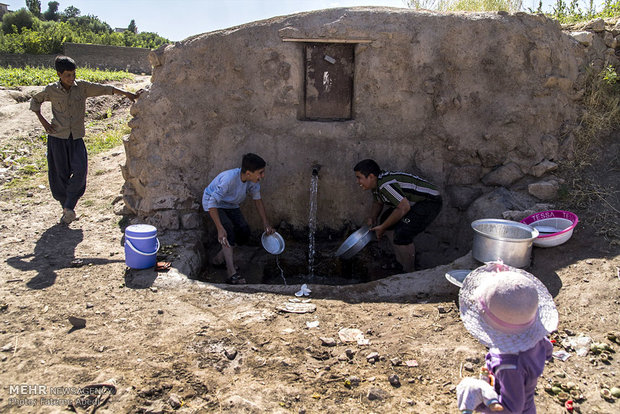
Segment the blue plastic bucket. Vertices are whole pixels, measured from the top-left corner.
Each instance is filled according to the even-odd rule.
[[[157,238],[157,229],[153,226],[145,224],[129,225],[125,231],[125,257],[127,266],[134,269],[144,269],[156,266],[157,251],[159,250],[160,244]]]

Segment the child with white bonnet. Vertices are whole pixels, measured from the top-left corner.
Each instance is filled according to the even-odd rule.
[[[553,299],[543,283],[528,272],[498,263],[490,263],[471,272],[465,279],[459,294],[459,304],[461,317],[466,328],[473,336],[490,349],[485,358],[490,380],[466,378],[457,386],[457,403],[461,413],[481,412],[485,413],[501,411],[507,414],[536,414],[534,396],[538,377],[542,375],[546,361],[551,360],[553,346],[546,336],[557,329],[558,315]]]

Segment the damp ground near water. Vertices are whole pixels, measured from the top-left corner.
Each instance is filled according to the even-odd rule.
[[[309,249],[308,236],[292,238],[283,234],[286,244],[284,252],[276,256],[265,251],[257,238],[252,238],[248,245],[235,247],[235,262],[239,272],[249,284],[280,284],[293,285],[307,283],[329,285],[346,285],[364,283],[384,278],[403,271],[397,262],[387,240],[372,241],[351,259],[345,260],[333,255],[346,237],[316,237],[315,242],[313,272],[309,270]],[[222,283],[226,281],[226,270],[220,266],[214,266],[209,262],[219,249],[217,246],[207,246],[207,264],[199,279],[207,282]]]

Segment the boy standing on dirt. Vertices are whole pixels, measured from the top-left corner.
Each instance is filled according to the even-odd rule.
[[[374,198],[367,224],[380,240],[386,231],[395,251],[396,258],[406,272],[414,272],[415,250],[413,238],[420,233],[436,218],[442,207],[442,199],[437,187],[429,182],[417,176],[404,172],[382,171],[377,163],[371,159],[364,159],[354,166],[354,170],[358,183],[363,190],[371,190]],[[385,204],[391,207],[378,220]]]
[[[230,284],[246,284],[245,280],[236,270],[233,258],[233,247],[239,243],[245,242],[250,234],[250,228],[239,208],[241,202],[245,199],[247,194],[251,194],[263,223],[266,234],[271,234],[275,231],[268,222],[263,202],[261,198],[259,181],[264,178],[266,163],[260,156],[252,153],[246,153],[242,159],[241,168],[227,170],[217,175],[204,191],[202,202],[203,209],[208,212],[217,229],[219,243],[222,247],[211,263],[215,265],[226,264]]]
[[[85,116],[85,104],[86,98],[95,96],[120,94],[125,96],[133,102],[138,95],[112,86],[89,82],[84,80],[76,80],[76,63],[72,58],[65,56],[57,56],[55,60],[55,68],[59,77],[59,81],[48,85],[40,92],[34,95],[30,103],[30,109],[35,112],[39,120],[48,134],[47,147],[48,174],[50,189],[54,198],[61,203],[63,210],[60,223],[68,224],[76,219],[75,207],[79,199],[85,193],[87,173],[87,153],[83,138],[85,134],[84,120]],[[41,104],[46,101],[51,101],[53,118],[50,124],[41,113]]]

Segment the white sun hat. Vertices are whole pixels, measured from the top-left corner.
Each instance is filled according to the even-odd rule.
[[[558,321],[558,314],[552,297],[541,281],[526,271],[505,265],[495,267],[486,265],[472,271],[465,279],[459,293],[459,305],[461,318],[467,330],[483,344],[502,353],[516,353],[528,350],[547,335],[557,329]]]

